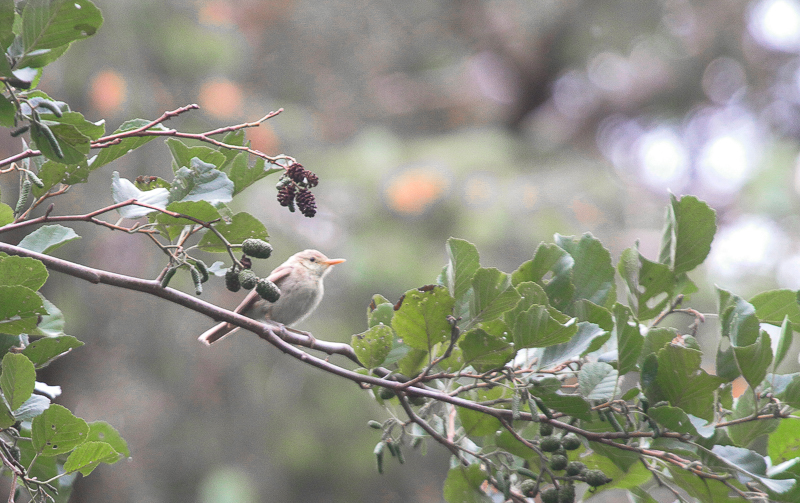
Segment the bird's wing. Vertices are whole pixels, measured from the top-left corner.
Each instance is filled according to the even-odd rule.
[[[282,264],[273,270],[270,274],[266,279],[270,281],[279,285],[282,279],[288,276],[292,269],[292,265]]]
[[[225,336],[236,331],[239,327],[226,322],[221,322],[199,336],[201,337],[197,338],[206,345],[210,345]],[[247,313],[261,297],[252,289],[234,311],[235,313],[240,314]],[[280,284],[281,280],[288,276],[292,268],[285,264],[278,267],[271,272],[267,279],[273,283]]]

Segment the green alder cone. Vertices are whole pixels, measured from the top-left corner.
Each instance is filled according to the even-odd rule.
[[[522,482],[520,486],[520,490],[524,496],[532,498],[536,496],[538,492],[537,486],[537,482],[531,479],[527,479]]]
[[[587,468],[585,464],[579,461],[570,461],[566,467],[566,476],[576,476],[584,472]]]
[[[268,243],[260,239],[249,238],[243,241],[242,248],[243,253],[251,257],[259,259],[265,259],[269,258],[273,250],[272,246]]]
[[[540,441],[540,447],[542,451],[547,452],[554,452],[558,450],[562,447],[560,440],[554,437],[549,436],[544,438]]]
[[[576,450],[581,446],[581,442],[577,435],[573,433],[569,433],[562,438],[562,443],[563,447],[567,450]]]
[[[248,290],[255,288],[258,282],[258,278],[252,270],[246,269],[239,273],[239,280],[241,287],[242,287]]]
[[[269,302],[276,302],[280,297],[281,293],[279,289],[275,283],[266,279],[260,279],[255,288],[260,297]]]
[[[227,289],[232,292],[238,292],[241,288],[241,284],[239,278],[239,273],[234,271],[233,269],[229,269],[225,275],[225,284]]]
[[[550,423],[541,423],[540,426],[540,435],[544,437],[545,437],[549,436],[553,434],[554,428]]]
[[[558,492],[558,503],[573,503],[575,500],[575,490],[574,486],[570,483],[566,483],[561,485]]]
[[[607,477],[601,470],[595,470],[589,470],[584,473],[585,482],[592,487],[597,487],[605,484],[611,481],[612,479]]]
[[[558,503],[559,497],[559,491],[555,487],[551,487],[542,491],[540,496],[541,496],[542,503]]]
[[[555,471],[559,471],[565,469],[568,464],[568,459],[565,455],[555,454],[551,458],[549,464],[550,468]]]

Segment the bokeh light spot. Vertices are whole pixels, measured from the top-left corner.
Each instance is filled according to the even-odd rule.
[[[800,52],[800,3],[795,0],[762,0],[756,4],[750,12],[749,27],[751,33],[756,40],[766,47],[788,52]]]
[[[233,13],[234,12],[230,2],[225,0],[212,0],[201,3],[198,13],[198,19],[201,24],[209,26],[217,26],[224,27],[234,25]]]
[[[199,94],[199,102],[203,110],[207,113],[215,117],[222,119],[229,119],[237,117],[241,114],[242,106],[242,93],[240,87],[236,84],[230,81],[223,79],[206,81],[201,87]]]
[[[698,168],[701,176],[705,182],[722,192],[731,192],[739,190],[748,179],[750,171],[748,160],[747,150],[741,141],[731,136],[719,136],[710,140],[704,147],[700,155]]]
[[[638,152],[642,173],[642,179],[648,186],[658,189],[668,188],[677,192],[684,185],[687,174],[689,162],[688,153],[680,139],[676,134],[667,128],[658,128],[642,135],[638,142]]]
[[[126,81],[121,74],[113,70],[104,70],[97,74],[92,80],[90,87],[91,100],[94,107],[103,115],[112,115],[120,111],[127,96],[127,86]]]
[[[443,197],[450,184],[449,178],[439,170],[423,167],[404,169],[398,173],[387,182],[384,189],[384,197],[387,205],[392,211],[405,216],[418,216],[424,213]]]
[[[777,258],[781,256],[787,243],[787,239],[783,231],[772,221],[762,217],[748,216],[729,226],[720,229],[712,245],[712,249],[709,258],[709,264],[712,272],[721,276],[731,278],[738,278],[747,275],[766,275],[775,265]]]

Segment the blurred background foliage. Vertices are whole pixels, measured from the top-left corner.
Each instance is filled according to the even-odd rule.
[[[718,212],[719,231],[692,306],[716,309],[708,285],[716,283],[745,297],[763,288],[800,288],[800,254],[798,248],[798,143],[800,128],[800,0],[412,0],[238,0],[95,0],[106,20],[96,37],[76,44],[45,73],[40,88],[94,120],[106,118],[108,132],[132,117],[155,118],[165,111],[196,101],[203,109],[166,124],[191,133],[258,118],[280,107],[286,111],[248,134],[257,150],[291,155],[320,176],[317,217],[308,219],[277,206],[272,177],[248,190],[239,205],[267,223],[276,257],[260,265],[264,274],[298,249],[311,248],[349,259],[328,277],[326,297],[316,315],[302,326],[320,338],[341,341],[366,328],[365,310],[373,292],[394,300],[407,289],[433,282],[445,261],[444,240],[453,235],[476,243],[484,265],[511,271],[556,232],[567,235],[593,232],[615,256],[638,239],[646,257],[655,260],[668,191],[705,198]],[[287,358],[254,337],[242,333],[208,349],[194,340],[212,321],[144,296],[52,275],[43,292],[67,314],[67,331],[88,344],[49,368],[48,382],[64,386],[64,399],[79,417],[112,422],[129,443],[134,458],[127,464],[99,468],[93,477],[78,482],[72,502],[440,501],[447,454],[432,444],[427,455],[407,453],[405,465],[388,462],[385,475],[377,475],[371,450],[379,436],[365,421],[386,416],[365,391]],[[60,249],[58,255],[95,267],[153,279],[164,265],[162,256],[144,239],[84,226],[80,243]],[[169,156],[164,143],[154,142],[113,166],[129,179],[142,175],[170,176]],[[58,213],[85,212],[111,202],[109,170],[57,201]],[[233,308],[241,297],[225,291],[221,283],[203,294],[204,299]],[[0,144],[6,156],[20,150],[19,141],[5,137]],[[99,201],[91,191],[108,194]]]

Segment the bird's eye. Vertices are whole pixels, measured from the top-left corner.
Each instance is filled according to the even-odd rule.
[[[310,260],[312,262],[316,262],[316,258],[315,257],[311,257]]]

